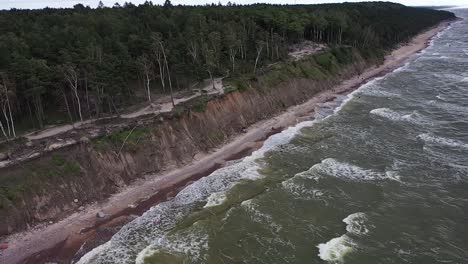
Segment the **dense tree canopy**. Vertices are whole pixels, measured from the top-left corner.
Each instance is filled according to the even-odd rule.
[[[40,127],[60,116],[75,120],[116,112],[119,108],[135,101],[139,91],[168,92],[169,86],[178,89],[187,88],[196,81],[207,78],[211,75],[222,76],[250,73],[262,65],[286,59],[288,45],[305,40],[326,43],[330,45],[350,45],[363,50],[387,50],[439,21],[454,17],[449,12],[407,7],[391,3],[356,3],[282,6],[265,4],[241,6],[230,3],[226,6],[213,5],[192,7],[171,5],[169,0],[162,6],[155,6],[150,2],[137,6],[127,3],[109,8],[101,5],[95,10],[80,4],[71,9],[17,10],[0,11],[0,85],[7,92],[2,92],[19,124]]]

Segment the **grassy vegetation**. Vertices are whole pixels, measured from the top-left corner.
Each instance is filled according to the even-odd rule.
[[[224,79],[225,93],[229,93],[234,91],[238,91],[243,92],[247,90],[248,90],[250,81],[254,80],[255,76],[252,74],[243,74],[241,75],[231,76],[227,78]]]
[[[129,129],[118,132],[95,139],[91,141],[94,148],[98,150],[103,150],[111,148],[112,149],[120,149],[123,143],[125,142],[125,150],[136,151],[139,144],[142,140],[150,136],[151,131],[149,127],[138,127],[134,129]]]
[[[203,97],[197,98],[193,103],[191,107],[192,110],[196,112],[203,112],[207,109],[206,108],[209,101],[209,97],[205,96],[201,96]]]
[[[0,177],[0,210],[7,208],[8,204],[18,202],[26,194],[35,192],[45,188],[41,188],[45,183],[49,184],[55,182],[61,182],[62,179],[72,177],[79,177],[81,170],[79,163],[74,160],[66,158],[58,154],[53,154],[47,162],[47,160],[41,164],[32,166],[33,165],[26,165],[21,169],[21,173],[15,172],[8,172]]]
[[[335,47],[317,54],[307,56],[298,61],[278,63],[270,66],[270,67],[263,75],[259,77],[262,86],[270,88],[287,81],[291,78],[305,78],[315,80],[320,80],[324,79],[328,76],[333,75],[342,66],[352,63],[355,58],[355,54],[356,50],[350,47]]]

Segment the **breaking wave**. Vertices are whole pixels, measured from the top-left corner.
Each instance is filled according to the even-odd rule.
[[[417,138],[423,141],[424,143],[434,145],[442,146],[446,146],[456,148],[468,149],[468,144],[461,141],[447,138],[439,137],[433,135],[431,134],[425,133],[417,136]]]
[[[348,233],[351,233],[356,235],[360,235],[369,233],[369,230],[366,224],[367,218],[365,214],[361,212],[360,212],[349,215],[342,221],[347,224],[346,229]]]
[[[357,249],[357,245],[348,234],[359,235],[367,234],[369,230],[366,224],[367,219],[364,213],[359,212],[350,215],[343,219],[343,222],[346,223],[346,229],[347,233],[339,237],[334,238],[325,243],[320,244],[317,246],[319,250],[318,256],[323,260],[336,263],[340,263],[344,262],[344,257]]]
[[[355,244],[353,242],[347,235],[342,235],[341,237],[334,238],[327,242],[318,245],[319,252],[318,256],[323,260],[333,262],[337,262],[341,263],[344,261],[344,257],[348,254],[354,251]]]
[[[265,153],[287,143],[303,128],[312,125],[314,121],[306,121],[268,138],[260,149],[238,162],[222,168],[188,186],[178,193],[174,199],[157,205],[153,207],[140,217],[125,226],[108,242],[85,255],[78,263],[102,263],[131,262],[140,253],[146,249],[146,254],[150,251],[149,247],[174,251],[188,252],[184,247],[174,246],[176,242],[170,243],[164,239],[167,232],[176,226],[178,222],[188,216],[200,202],[205,202],[204,209],[222,204],[226,199],[226,191],[236,184],[243,180],[257,180],[263,176],[258,172],[259,166],[257,160],[263,157]],[[191,256],[196,256],[192,251]]]
[[[388,108],[378,108],[370,111],[370,115],[371,114],[388,119],[394,121],[401,121],[413,123],[418,124],[422,123],[423,118],[422,117],[417,111],[413,111],[412,113],[408,114],[402,114]]]
[[[308,176],[317,177],[317,173],[324,174],[332,176],[343,179],[362,181],[368,181],[388,179],[395,180],[400,180],[397,174],[392,171],[382,172],[374,171],[376,170],[367,169],[351,164],[339,161],[335,159],[331,158],[323,159],[322,162],[312,166],[310,170],[301,174],[297,175],[303,177],[310,177]]]

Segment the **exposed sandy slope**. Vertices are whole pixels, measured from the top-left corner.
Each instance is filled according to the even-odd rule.
[[[423,33],[414,38],[408,45],[402,46],[387,57],[384,64],[369,69],[360,75],[346,81],[332,90],[324,91],[305,103],[291,108],[274,118],[260,122],[250,127],[245,134],[240,135],[228,144],[212,152],[196,157],[192,164],[175,170],[157,175],[148,176],[146,180],[139,181],[112,197],[104,203],[90,206],[82,212],[78,212],[59,222],[34,230],[12,236],[8,239],[9,248],[1,252],[0,263],[17,263],[40,251],[49,249],[66,240],[66,244],[77,243],[86,239],[86,235],[79,234],[81,229],[94,226],[96,222],[96,213],[101,211],[111,215],[122,211],[130,205],[136,204],[143,199],[152,196],[157,192],[172,186],[177,183],[183,181],[197,173],[207,173],[212,168],[217,167],[230,157],[247,149],[258,147],[258,142],[272,133],[273,128],[285,128],[293,125],[302,120],[304,116],[310,116],[317,104],[331,100],[339,94],[349,92],[357,88],[362,84],[401,66],[415,53],[425,48],[432,37],[448,26],[450,22],[443,22],[438,26]]]
[[[56,136],[74,129],[77,129],[84,125],[90,124],[96,121],[111,118],[113,117],[105,117],[103,118],[86,120],[82,122],[75,122],[74,124],[70,124],[54,126],[49,127],[40,131],[37,131],[24,135],[27,139],[32,140],[36,140],[48,138],[54,136]],[[149,114],[157,114],[172,111],[173,107],[171,102],[168,103],[154,104],[150,106],[146,106],[140,109],[133,112],[120,115],[121,119],[122,118],[130,119]],[[215,78],[213,83],[209,81],[206,86],[200,89],[203,90],[208,94],[224,94],[222,78]],[[201,95],[202,93],[198,92],[191,96],[175,99],[174,100],[175,105],[188,101]]]

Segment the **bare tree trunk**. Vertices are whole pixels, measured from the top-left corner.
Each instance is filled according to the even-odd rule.
[[[89,100],[88,83],[88,79],[86,71],[85,73],[85,88],[87,108],[89,114],[91,117],[91,112]]]
[[[165,88],[164,71],[164,66],[162,62],[161,52],[158,52],[157,54],[157,58],[160,74],[160,78],[163,91],[164,94],[165,92]]]
[[[256,71],[258,63],[263,47],[264,46],[260,47],[261,48],[257,49],[257,54],[254,67],[254,74],[256,74]]]
[[[146,83],[147,93],[149,103],[153,102],[151,100],[150,82],[149,74],[148,70],[145,70]]]
[[[167,70],[167,74],[169,83],[170,91],[171,101],[174,108],[175,106],[175,104],[173,96],[172,84],[171,79],[170,72],[168,64],[166,55],[162,42],[159,42],[159,43],[161,47],[164,58],[166,70]]]
[[[234,74],[235,70],[235,57],[237,52],[236,49],[232,48],[229,51],[229,53],[232,65],[232,71]]]
[[[6,104],[8,108],[10,122],[9,127],[11,126],[11,131],[12,133],[14,138],[16,138],[16,133],[14,123],[13,116],[12,112],[9,98],[8,94],[8,90],[7,85],[5,80],[5,76],[2,76],[3,82],[3,84],[5,91]],[[7,122],[8,124],[8,118],[6,118]]]
[[[39,95],[34,95],[33,102],[34,106],[36,111],[35,110],[36,117],[38,121],[40,129],[41,128],[43,128],[43,112],[41,96]]]
[[[7,126],[8,135],[11,137],[11,133],[12,135],[10,124],[9,119],[7,115],[6,102],[5,102],[2,107],[2,112],[4,116]]]
[[[111,100],[111,103],[114,108],[115,111],[118,116],[120,116],[120,114],[114,102],[113,96],[110,96]]]
[[[197,48],[196,43],[192,41],[190,44],[189,49],[189,54],[191,55],[193,62],[193,64],[195,64],[197,60],[198,56],[197,52]]]
[[[78,106],[78,111],[81,123],[82,122],[83,122],[80,99],[78,93],[77,88],[78,90],[78,76],[76,70],[71,66],[70,66],[66,68],[65,73],[65,77],[69,84],[71,88],[74,93]]]
[[[77,89],[74,89],[75,96],[78,104],[78,110],[80,118],[80,121],[83,122],[83,120],[81,106],[80,100],[77,92]]]
[[[73,124],[73,119],[69,106],[67,97],[64,89],[61,89],[64,99],[67,110],[68,115],[71,123]]]
[[[212,88],[215,90],[216,89],[213,76],[211,71],[209,70],[206,71],[209,73],[209,74],[212,85]]]
[[[2,122],[0,119],[0,127],[4,136],[8,142],[9,138],[6,133]]]

